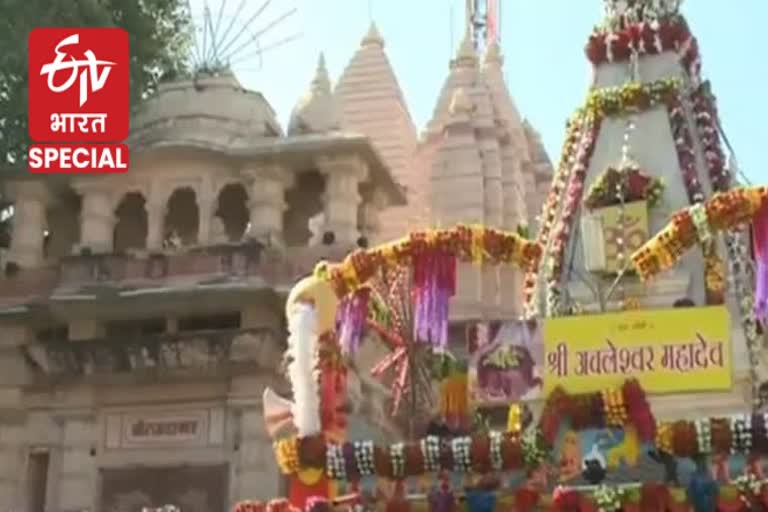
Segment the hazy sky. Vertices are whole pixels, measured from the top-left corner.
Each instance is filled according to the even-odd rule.
[[[420,129],[430,117],[448,69],[448,63],[462,35],[464,0],[272,0],[239,39],[246,44],[234,60],[235,72],[246,87],[263,92],[285,125],[295,102],[306,89],[314,73],[319,52],[324,52],[331,78],[335,81],[357,48],[373,18],[386,41],[386,49],[415,122]],[[593,25],[601,19],[602,0],[502,0],[502,41],[508,85],[521,113],[541,132],[552,161],[558,160],[565,119],[584,101],[591,69],[582,50]],[[755,183],[768,184],[768,163],[762,152],[768,141],[768,61],[763,54],[768,48],[768,0],[688,0],[682,8],[701,47],[704,75],[711,80],[719,102],[722,124],[735,150],[741,170]],[[224,0],[222,30],[234,19],[230,39],[258,12],[263,0],[245,0],[246,7],[235,17],[240,0]],[[258,46],[248,43],[247,33],[257,33],[294,6],[298,11],[260,36],[262,47],[299,33],[302,37],[258,56]],[[202,19],[204,0],[191,0],[193,13],[198,20]],[[207,0],[215,22],[222,0]]]

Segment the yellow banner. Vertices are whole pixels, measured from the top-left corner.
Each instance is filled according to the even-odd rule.
[[[547,394],[559,385],[571,393],[592,392],[620,384],[629,377],[636,377],[648,393],[729,390],[732,384],[729,313],[724,306],[638,311],[551,319],[545,321],[543,326],[544,356],[544,390]]]

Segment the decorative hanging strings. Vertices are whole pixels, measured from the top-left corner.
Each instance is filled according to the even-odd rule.
[[[416,340],[429,343],[438,350],[443,350],[447,347],[448,339],[448,326],[449,300],[454,296],[456,289],[456,257],[449,252],[439,247],[430,247],[425,245],[422,250],[416,251],[413,257],[414,328]]]
[[[343,299],[337,311],[336,327],[338,335],[338,340],[344,355],[355,354],[361,345],[368,315],[371,292],[370,288],[366,287],[362,287],[357,290]]]
[[[755,275],[756,285],[754,311],[757,318],[765,324],[768,319],[768,201],[764,201],[761,207],[756,214],[753,221],[753,231],[754,249],[756,264],[756,270]]]

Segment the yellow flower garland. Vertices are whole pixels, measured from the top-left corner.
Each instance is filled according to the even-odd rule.
[[[440,411],[444,417],[459,416],[465,416],[469,409],[467,385],[468,381],[466,373],[457,373],[444,379],[440,386]]]
[[[515,403],[515,404],[510,405],[508,416],[507,427],[507,432],[515,434],[520,433],[522,429],[522,410],[519,404]]]
[[[343,296],[360,288],[381,268],[408,264],[414,249],[433,248],[449,251],[462,260],[479,264],[487,261],[504,264],[512,264],[522,268],[532,268],[538,264],[542,252],[540,244],[526,239],[515,232],[500,230],[479,225],[466,226],[460,225],[450,229],[421,231],[404,238],[366,250],[360,249],[347,256],[341,263],[333,264],[322,262],[316,266],[314,274],[318,278],[332,282],[338,295]]]
[[[692,226],[703,221],[702,217],[705,215],[708,229],[712,233],[735,228],[742,224],[750,222],[755,213],[759,210],[763,202],[768,200],[768,186],[738,188],[722,193],[718,193],[702,205],[698,205],[680,210],[672,215],[673,220],[651,239],[633,253],[631,258],[638,274],[642,280],[646,281],[663,271],[675,265],[687,250],[697,242],[701,242],[694,227],[694,234],[681,231],[679,224],[673,219],[687,219]],[[707,264],[707,282],[709,290],[725,290],[725,281],[721,261],[712,259]]]
[[[298,440],[294,437],[279,440],[274,443],[274,450],[278,465],[282,473],[288,475],[296,473],[300,468],[298,452]]]
[[[610,426],[623,427],[628,421],[628,415],[622,389],[616,388],[601,391],[606,420],[606,423]]]
[[[655,442],[657,449],[661,451],[669,454],[673,453],[673,425],[668,422],[658,422],[657,426]]]

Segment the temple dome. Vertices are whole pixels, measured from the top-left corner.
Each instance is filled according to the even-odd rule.
[[[333,94],[323,54],[319,58],[316,73],[308,91],[300,98],[291,115],[288,130],[288,135],[298,135],[310,133],[324,133],[341,129],[341,125],[337,101]]]
[[[282,131],[273,109],[261,93],[245,89],[230,71],[216,75],[208,75],[160,84],[157,91],[141,104],[132,119],[128,143],[134,147],[143,148],[163,146],[183,146],[224,149],[245,147],[256,140],[282,136]]]

